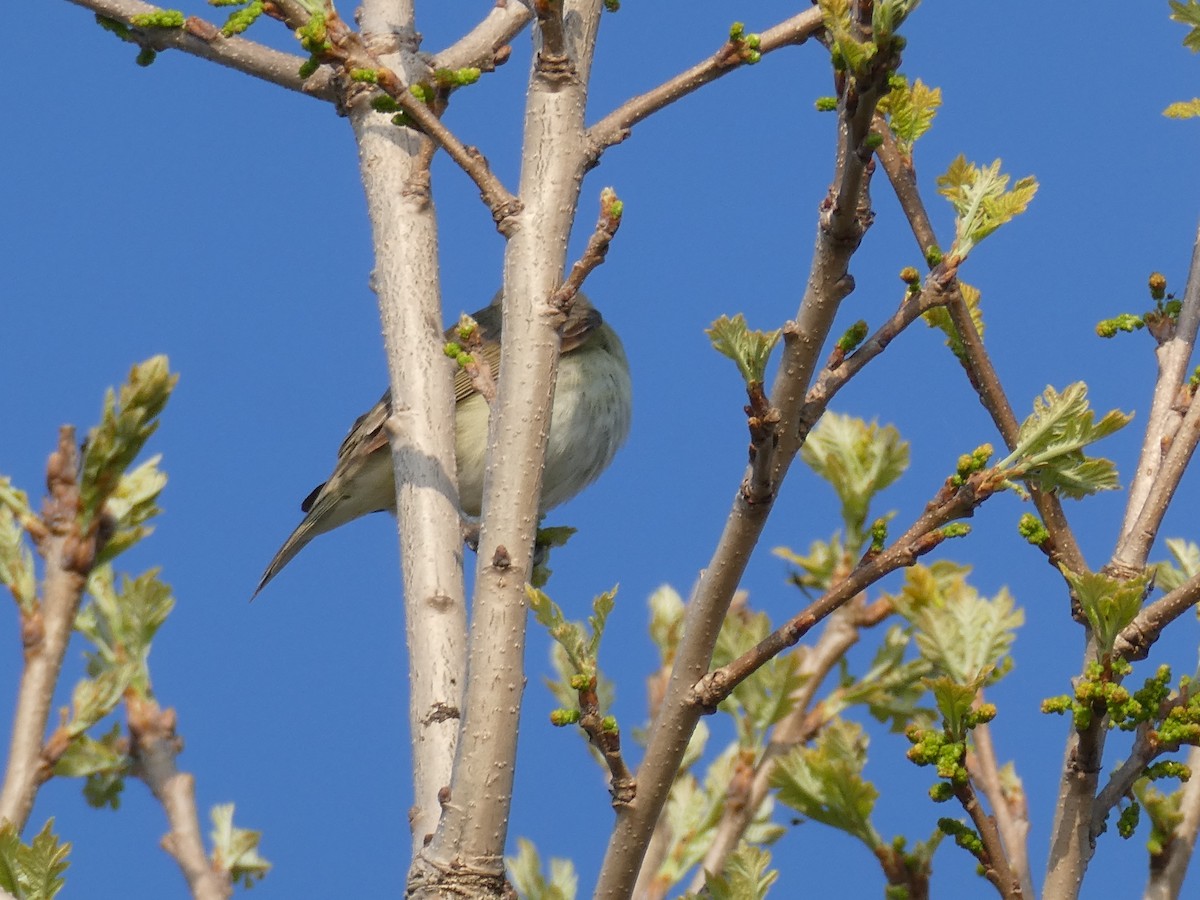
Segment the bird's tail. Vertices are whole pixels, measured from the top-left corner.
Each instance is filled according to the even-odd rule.
[[[250,599],[253,601],[269,582],[314,538],[328,529],[317,527],[320,517],[310,512],[287,539],[270,562]]]

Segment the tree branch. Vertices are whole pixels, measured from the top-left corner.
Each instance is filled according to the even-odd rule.
[[[229,876],[214,867],[206,855],[195,802],[195,783],[192,774],[178,771],[176,759],[184,744],[176,731],[176,717],[173,709],[161,710],[153,700],[133,696],[126,701],[131,742],[131,755],[134,760],[133,774],[145,782],[164,809],[171,829],[162,840],[162,846],[177,862],[187,881],[193,900],[227,900],[234,892]]]
[[[337,102],[337,91],[329,70],[319,70],[307,79],[298,74],[305,57],[281,52],[241,37],[224,37],[219,27],[197,17],[189,17],[182,28],[137,28],[131,24],[134,16],[162,12],[163,8],[137,0],[69,0],[106,18],[130,25],[136,44],[158,51],[176,49],[297,92],[329,102]]]
[[[1120,538],[1121,547],[1134,531],[1136,519],[1148,504],[1148,496],[1156,481],[1166,448],[1172,445],[1172,437],[1180,425],[1181,416],[1176,407],[1179,392],[1186,378],[1186,370],[1194,349],[1200,317],[1200,230],[1194,243],[1188,278],[1178,320],[1170,338],[1159,344],[1154,352],[1159,366],[1139,462],[1130,484],[1126,510]]]
[[[954,794],[971,819],[983,845],[982,851],[974,853],[983,868],[983,874],[994,885],[1005,900],[1020,900],[1024,895],[1021,887],[1009,864],[995,821],[981,806],[969,780],[966,784],[953,786]]]
[[[430,139],[412,130],[393,126],[388,118],[359,103],[349,111],[359,149],[360,169],[371,223],[376,262],[371,281],[379,303],[393,399],[389,430],[395,479],[409,669],[409,723],[413,740],[414,805],[410,813],[412,852],[416,855],[436,828],[442,810],[439,793],[449,784],[457,739],[466,666],[466,598],[463,577],[455,455],[454,387],[443,348],[436,212],[430,200],[429,162],[434,147]],[[403,18],[403,5],[369,0],[362,7],[363,36],[414,34],[412,18]],[[382,60],[409,75],[424,70],[414,41],[398,43]]]
[[[568,236],[574,219],[586,160],[583,143],[583,121],[590,70],[601,10],[601,0],[568,0],[564,18],[564,59],[538,54],[531,76],[526,111],[519,201],[509,217],[503,297],[502,361],[499,374],[497,403],[491,419],[481,530],[469,644],[469,680],[465,693],[463,722],[451,791],[447,793],[440,825],[433,839],[416,860],[409,881],[410,895],[442,897],[451,886],[470,884],[475,896],[504,896],[509,889],[504,877],[503,856],[512,792],[518,723],[523,690],[527,605],[523,589],[531,570],[549,415],[560,350],[557,328],[563,314],[547,302],[563,280]]]
[[[626,139],[634,126],[654,113],[711,82],[747,64],[736,52],[736,47],[728,40],[716,53],[704,60],[649,91],[630,99],[588,129],[588,139],[593,160],[598,158],[605,149]],[[815,7],[796,15],[760,33],[759,53],[765,55],[782,47],[802,44],[816,31],[822,27],[821,11]]]
[[[47,467],[48,494],[36,533],[31,532],[45,565],[40,605],[30,614],[22,610],[21,621],[24,663],[15,712],[8,760],[0,802],[0,821],[9,820],[21,833],[31,812],[38,787],[51,777],[51,768],[43,757],[43,746],[53,695],[96,548],[95,535],[85,536],[79,531],[78,512],[81,503],[78,482],[79,459],[73,426],[61,427],[57,450],[50,455]]]
[[[454,69],[473,67],[489,71],[506,62],[510,53],[509,42],[526,27],[533,17],[527,0],[511,0],[494,5],[485,18],[470,32],[448,47],[433,56],[433,66]]]
[[[1001,781],[997,759],[988,723],[982,721],[972,729],[973,751],[968,751],[967,766],[972,778],[988,799],[1001,839],[1005,856],[1020,887],[1023,895],[1032,898],[1036,897],[1028,855],[1028,838],[1029,826],[1028,813],[1023,794],[1016,798],[1009,797]]]

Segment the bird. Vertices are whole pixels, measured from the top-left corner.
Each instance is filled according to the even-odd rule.
[[[583,293],[576,293],[560,331],[561,352],[546,450],[539,513],[544,513],[577,495],[608,467],[629,434],[632,416],[632,388],[627,358],[619,337]],[[357,418],[340,446],[332,473],[327,480],[313,489],[300,506],[305,516],[270,561],[253,595],[252,600],[313,538],[367,514],[380,511],[395,512],[396,503],[392,457],[386,424],[392,412],[390,388],[370,410]],[[461,512],[468,517],[478,517],[481,512],[490,406],[462,365],[454,369],[457,474]],[[494,379],[499,370],[502,317],[498,294],[492,304],[473,314],[483,345],[476,358],[487,363]],[[447,330],[446,341],[456,340],[457,326]]]

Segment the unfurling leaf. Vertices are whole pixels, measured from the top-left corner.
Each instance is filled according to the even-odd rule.
[[[1014,640],[1016,629],[1023,624],[1023,614],[1007,590],[1002,588],[994,599],[983,598],[966,580],[967,569],[943,563],[932,566],[916,565],[907,570],[905,587],[900,593],[889,598],[898,612],[916,628],[915,641],[922,656],[956,684],[975,685],[985,672],[992,674],[991,682],[1003,675],[1011,665],[1008,654]]]
[[[767,850],[742,841],[727,861],[720,875],[706,874],[706,887],[708,896],[715,900],[763,900],[779,873],[769,869],[771,857]]]
[[[551,858],[549,880],[544,876],[539,855],[534,844],[522,836],[518,841],[518,855],[504,858],[510,879],[518,894],[524,900],[574,900],[577,894],[578,878],[573,864],[569,859]]]
[[[802,458],[820,476],[833,486],[841,502],[843,519],[847,527],[849,551],[856,554],[861,546],[871,502],[875,495],[892,484],[903,474],[909,463],[909,445],[894,426],[883,426],[854,417],[827,412],[810,434],[801,451]]]
[[[1173,537],[1164,541],[1175,563],[1164,561],[1154,565],[1154,584],[1165,592],[1173,590],[1195,575],[1200,572],[1200,544]]]
[[[1119,486],[1115,465],[1108,459],[1086,457],[1082,451],[1088,445],[1112,434],[1127,424],[1132,416],[1113,409],[1097,422],[1087,400],[1087,386],[1082,382],[1075,382],[1059,393],[1049,386],[1034,403],[1034,412],[1021,424],[1016,449],[996,467],[1010,470],[1009,480],[1030,479],[1043,489],[1076,499],[1104,490],[1113,490]]]
[[[1149,575],[1144,575],[1124,581],[1099,573],[1089,572],[1078,575],[1062,569],[1092,629],[1101,655],[1110,654],[1118,636],[1133,620],[1140,610],[1149,581]]]
[[[899,150],[907,156],[911,154],[914,143],[930,128],[942,100],[940,88],[931,88],[918,79],[911,84],[902,76],[897,76],[891,80],[891,90],[878,104],[878,110],[886,115],[888,124],[895,138]]]
[[[211,836],[213,847],[212,862],[215,867],[228,873],[233,882],[248,888],[267,874],[272,865],[258,854],[258,848],[262,833],[233,826],[234,803],[213,806],[210,816],[214,826]]]
[[[924,312],[922,316],[927,325],[942,330],[947,336],[946,344],[960,361],[966,357],[965,347],[948,310],[943,305]],[[980,338],[984,336],[985,329],[980,302],[982,293],[976,288],[959,280],[958,285],[972,322]]]
[[[783,332],[780,328],[769,332],[752,330],[748,328],[743,315],[739,313],[731,319],[723,315],[706,330],[714,349],[734,361],[747,385],[760,384],[764,381],[765,368],[771,352]]]
[[[852,722],[835,719],[824,728],[813,745],[796,747],[783,756],[771,778],[771,785],[777,789],[779,800],[807,817],[839,829],[859,839],[874,851],[884,846],[884,842],[871,823],[870,818],[879,791],[862,777],[866,759],[867,738],[861,727]]]
[[[957,214],[955,243],[950,254],[960,259],[966,258],[977,244],[1007,222],[1024,212],[1039,188],[1033,177],[1020,178],[1008,191],[1010,177],[999,172],[1001,162],[998,158],[990,166],[980,167],[968,162],[961,154],[937,180],[939,192],[949,199]]]
[[[66,858],[71,848],[70,843],[61,843],[53,831],[54,820],[50,818],[28,846],[23,844],[14,825],[6,819],[0,826],[0,889],[12,897],[31,900],[52,900],[64,886],[63,875],[69,864]]]

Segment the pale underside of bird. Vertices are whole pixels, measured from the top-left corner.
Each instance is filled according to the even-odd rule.
[[[561,332],[561,353],[546,450],[540,510],[541,514],[577,495],[609,465],[628,434],[631,420],[631,390],[627,360],[618,337],[581,293],[575,299]],[[328,480],[314,489],[300,505],[305,517],[272,559],[255,591],[255,596],[315,537],[374,511],[395,512],[394,472],[386,424],[392,412],[390,389],[370,410],[355,421],[339,449],[336,464]],[[485,466],[488,401],[479,393],[466,371],[447,358],[447,375],[455,381],[457,479],[461,511],[468,517],[480,516]],[[483,340],[481,355],[495,378],[499,369],[500,307],[494,304],[475,314]],[[453,328],[445,336],[452,340]]]

